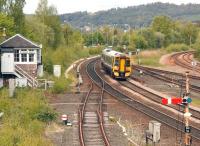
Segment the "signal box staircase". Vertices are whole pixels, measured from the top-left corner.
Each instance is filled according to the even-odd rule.
[[[37,88],[38,87],[38,83],[37,79],[34,79],[36,78],[32,76],[20,67],[21,66],[15,65],[15,75],[19,78],[26,78],[27,80],[28,87],[29,86],[33,88]]]

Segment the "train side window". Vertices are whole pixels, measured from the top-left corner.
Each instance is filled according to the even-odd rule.
[[[119,60],[115,60],[115,62],[114,66],[119,66]]]
[[[126,66],[130,66],[130,60],[126,60]]]

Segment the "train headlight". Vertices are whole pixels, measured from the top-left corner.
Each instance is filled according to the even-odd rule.
[[[119,67],[118,66],[114,66],[114,70],[118,71],[119,69]]]

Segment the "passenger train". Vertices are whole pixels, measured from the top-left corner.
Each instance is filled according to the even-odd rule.
[[[129,77],[130,77],[131,73],[131,69],[130,58],[129,56],[123,53],[115,51],[110,48],[107,48],[102,51],[101,60],[101,62],[102,68],[108,72],[113,78],[125,79]]]

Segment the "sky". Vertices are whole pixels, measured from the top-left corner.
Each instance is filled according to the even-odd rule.
[[[56,6],[57,9],[59,14],[70,13],[78,11],[82,11],[95,12],[101,10],[107,10],[113,8],[121,7],[122,8],[130,6],[134,6],[144,4],[152,3],[156,2],[160,2],[167,3],[167,2],[177,4],[197,3],[199,3],[200,5],[200,1],[196,0],[48,0],[49,4],[49,5],[53,5]],[[37,7],[39,0],[26,0],[26,4],[24,10],[25,13],[28,14],[33,14],[35,11]]]

